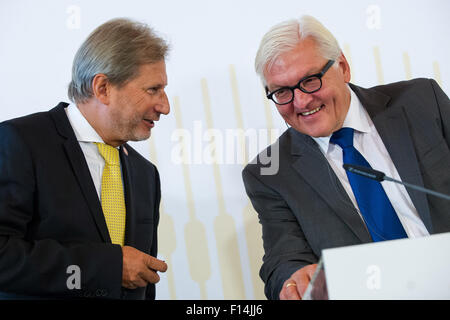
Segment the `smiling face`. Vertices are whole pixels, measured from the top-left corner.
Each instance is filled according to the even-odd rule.
[[[294,99],[291,103],[284,105],[276,105],[280,114],[287,123],[295,129],[300,132],[313,137],[320,137],[329,136],[335,131],[341,128],[346,116],[350,102],[350,93],[346,83],[350,82],[350,68],[345,58],[342,54],[330,69],[323,75],[321,89],[311,94],[305,93],[297,89],[294,92]],[[269,93],[283,86],[295,86],[301,78],[320,72],[328,60],[321,55],[313,39],[307,38],[302,41],[292,50],[280,55],[274,62],[270,69],[266,69],[264,74]]]
[[[110,98],[108,106],[108,117],[109,135],[113,141],[120,145],[128,141],[138,141],[148,139],[151,133],[151,129],[159,119],[161,114],[167,115],[170,110],[169,102],[164,90],[167,84],[166,66],[164,60],[156,63],[140,65],[138,76],[119,87],[110,85]]]

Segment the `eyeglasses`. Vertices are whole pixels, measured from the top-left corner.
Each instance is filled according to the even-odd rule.
[[[322,81],[321,79],[328,69],[332,66],[335,61],[333,60],[329,60],[323,69],[319,73],[304,77],[294,86],[290,87],[288,86],[280,88],[274,91],[269,93],[267,86],[266,89],[267,98],[270,99],[279,105],[284,105],[289,103],[293,101],[294,97],[294,90],[299,88],[302,92],[310,94],[315,92],[321,89],[322,85]]]

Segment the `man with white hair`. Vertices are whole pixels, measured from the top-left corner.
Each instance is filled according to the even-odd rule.
[[[159,280],[158,272],[166,272],[167,264],[157,258],[157,228],[159,220],[160,182],[156,167],[136,152],[127,142],[147,139],[160,116],[168,114],[170,109],[165,90],[167,83],[165,60],[169,46],[145,24],[126,19],[113,19],[103,24],[93,31],[78,50],[73,63],[72,76],[68,91],[72,104],[61,102],[53,109],[0,123],[0,299],[81,298],[155,299],[155,285]]]
[[[263,174],[264,162],[259,160],[260,155],[243,170],[244,185],[262,225],[265,254],[260,274],[265,284],[265,294],[270,299],[301,299],[314,272],[323,249],[377,241],[419,237],[450,231],[450,202],[412,190],[407,190],[401,185],[371,180],[345,171],[342,163],[359,165],[383,171],[386,175],[444,193],[450,193],[450,101],[434,80],[416,79],[365,89],[350,83],[350,67],[335,38],[319,21],[309,15],[274,26],[262,39],[255,61],[255,69],[261,78],[269,99],[273,100],[279,113],[290,127],[264,154],[279,150],[279,170],[274,174]]]

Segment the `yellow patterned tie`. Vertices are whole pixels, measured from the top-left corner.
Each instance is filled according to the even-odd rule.
[[[120,165],[119,150],[106,144],[100,143],[96,143],[99,151],[105,161],[105,164],[102,176],[101,193],[101,204],[112,243],[117,244],[124,245],[126,214],[126,210]]]

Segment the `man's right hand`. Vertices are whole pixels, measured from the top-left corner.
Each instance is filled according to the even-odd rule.
[[[289,279],[284,282],[282,289],[279,296],[281,300],[300,300],[303,296],[312,277],[317,267],[317,264],[312,264],[304,267],[300,269],[293,273]]]
[[[167,269],[167,265],[165,262],[129,246],[122,246],[123,260],[122,286],[129,289],[135,289],[138,287],[145,287],[149,283],[155,283],[159,282],[160,278],[156,271],[165,272]]]

